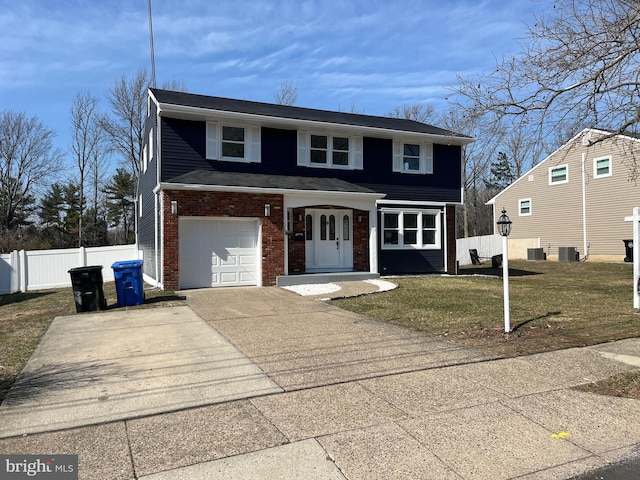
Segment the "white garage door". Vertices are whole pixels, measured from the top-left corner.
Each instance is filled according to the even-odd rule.
[[[258,285],[258,221],[249,219],[225,219],[181,218],[179,225],[179,288],[194,288],[251,285]]]

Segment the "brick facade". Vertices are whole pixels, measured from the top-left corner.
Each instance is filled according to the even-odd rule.
[[[283,217],[283,195],[255,194],[232,192],[214,192],[171,190],[164,190],[162,203],[164,223],[163,276],[163,285],[165,289],[175,290],[179,288],[179,216],[194,217],[200,216],[209,217],[259,218],[261,222],[262,264],[262,285],[267,286],[275,285],[276,277],[284,274],[285,250],[284,240],[286,232]],[[354,271],[369,271],[369,211],[353,210],[353,251]],[[305,231],[305,207],[293,209],[291,221],[292,231],[288,233],[289,256],[289,274],[305,273],[305,240],[295,240],[295,233],[304,235]],[[271,215],[267,217],[263,216],[265,203],[271,205]],[[171,214],[171,201],[177,201],[178,214]],[[323,205],[306,207],[307,208],[344,208]]]
[[[170,190],[165,190],[162,197],[163,219],[164,217],[163,284],[165,289],[175,290],[179,288],[179,216],[230,217],[240,218],[245,217],[261,219],[262,267],[262,285],[267,286],[275,285],[276,277],[284,274],[284,242],[283,195],[230,192],[213,192]],[[171,201],[177,201],[178,214],[171,214]],[[271,205],[271,215],[265,218],[264,209],[265,204]]]

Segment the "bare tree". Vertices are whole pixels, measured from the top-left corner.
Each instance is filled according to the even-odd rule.
[[[490,208],[484,204],[490,199],[490,192],[485,187],[485,180],[488,176],[491,163],[497,153],[504,135],[499,126],[483,123],[482,116],[474,116],[463,110],[451,112],[443,117],[439,124],[451,131],[474,137],[476,141],[463,147],[462,169],[463,199],[463,204],[459,210],[460,218],[462,225],[460,235],[466,237],[491,233],[492,229],[490,214]]]
[[[101,123],[108,137],[112,149],[120,155],[122,161],[133,175],[137,177],[139,173],[144,131],[147,91],[149,84],[149,80],[146,70],[142,69],[138,71],[133,78],[128,79],[124,76],[114,84],[108,95],[108,102],[111,108],[112,117],[103,117]]]
[[[172,80],[163,82],[162,87],[162,89],[167,90],[169,90],[179,92],[187,92],[186,84],[182,81],[179,81],[175,79]]]
[[[38,190],[46,184],[50,183],[60,169],[63,157],[62,150],[53,147],[54,131],[49,129],[36,117],[28,117],[25,113],[7,110],[0,112],[0,229],[4,234],[16,229],[20,224],[19,220],[26,204],[33,203]]]
[[[298,90],[294,83],[290,81],[284,81],[280,86],[279,90],[275,96],[275,102],[276,104],[293,106],[296,103],[298,95]]]
[[[104,131],[100,125],[99,100],[86,91],[77,93],[72,103],[70,116],[72,129],[72,137],[71,152],[79,172],[77,182],[79,192],[78,241],[78,246],[83,246],[83,220],[86,204],[86,194],[85,187],[91,171],[94,176],[98,175],[98,169],[104,150]],[[97,188],[94,184],[94,201],[97,201],[96,194]],[[94,206],[94,211],[97,211],[97,202]]]
[[[400,106],[396,106],[393,111],[389,112],[387,116],[394,118],[398,118],[414,120],[418,122],[425,123],[434,122],[434,106],[418,102],[413,104],[407,104]]]
[[[613,133],[637,133],[640,122],[640,64],[640,3],[636,0],[555,0],[552,13],[535,16],[521,45],[521,53],[500,61],[492,74],[465,79],[459,76],[459,83],[454,89],[461,97],[465,107],[496,120],[510,119],[515,128],[525,129],[543,140],[562,130],[575,133],[585,127],[593,126],[609,130]]]

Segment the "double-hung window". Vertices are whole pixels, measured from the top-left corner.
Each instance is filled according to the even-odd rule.
[[[315,165],[338,166],[349,166],[349,137],[344,137],[310,134],[310,164]]]
[[[593,174],[594,178],[598,178],[607,177],[612,175],[611,160],[611,156],[596,158],[594,160]]]
[[[206,127],[206,158],[212,160],[221,160],[239,162],[260,162],[261,154],[261,131],[260,127],[255,126],[233,125],[215,122],[207,122]]]
[[[222,152],[222,158],[231,158],[235,159],[239,158],[241,159],[245,158],[245,129],[242,127],[226,126],[222,126],[222,138],[221,142]]]
[[[561,165],[549,168],[549,185],[568,183],[568,164],[563,164],[565,165]]]
[[[520,199],[519,202],[519,216],[530,216],[532,213],[531,197],[526,199]]]
[[[433,174],[433,145],[429,143],[410,141],[405,141],[395,140],[393,147],[393,172],[416,174]]]
[[[401,211],[397,210],[383,210],[382,215],[382,249],[438,249],[441,247],[440,220],[440,211],[436,210]]]

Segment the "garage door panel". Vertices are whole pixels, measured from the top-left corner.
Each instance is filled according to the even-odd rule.
[[[257,220],[237,219],[180,219],[179,229],[180,277],[180,288],[194,288],[258,284],[258,255],[256,250],[258,243],[258,224]]]

